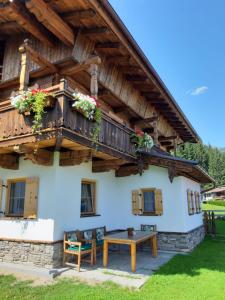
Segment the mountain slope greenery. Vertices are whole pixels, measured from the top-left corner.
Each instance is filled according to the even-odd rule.
[[[211,176],[215,179],[216,183],[216,187],[217,186],[225,185],[225,153],[224,149],[220,149],[216,147],[212,147],[211,145],[198,144],[186,143],[178,147],[176,155],[179,157],[192,160],[196,160],[198,161],[200,166],[204,168],[209,174]],[[210,186],[206,185],[205,188]]]

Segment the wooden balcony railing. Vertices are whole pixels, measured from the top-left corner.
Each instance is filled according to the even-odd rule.
[[[56,89],[56,87],[52,87],[51,89],[56,91],[56,102],[54,108],[48,110],[43,119],[43,131],[48,132],[48,131],[57,132],[61,130],[64,137],[82,144],[89,147],[94,147],[91,136],[91,134],[94,123],[86,119],[83,115],[78,112],[73,110],[71,106],[72,94],[65,90]],[[135,159],[134,145],[130,141],[130,137],[133,132],[133,130],[119,123],[107,115],[103,113],[99,141],[98,150],[121,158],[130,160]],[[33,136],[32,130],[33,120],[33,116],[25,116],[12,107],[9,100],[0,104],[0,147],[4,144],[5,148],[7,145],[7,141],[16,139],[15,145],[19,143],[19,139],[23,140],[25,136]],[[9,145],[13,145],[11,141]]]

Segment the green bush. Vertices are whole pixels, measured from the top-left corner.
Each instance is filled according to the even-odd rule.
[[[206,204],[216,205],[217,206],[221,206],[225,207],[225,201],[221,200],[211,200],[206,202],[208,203]]]

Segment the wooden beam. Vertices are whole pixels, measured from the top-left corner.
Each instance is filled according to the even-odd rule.
[[[92,27],[90,28],[85,28],[81,30],[81,33],[84,35],[89,35],[87,36],[94,35],[109,34],[111,32],[110,29],[109,29],[106,27]]]
[[[149,99],[151,98],[155,98],[153,99],[160,97],[161,94],[158,92],[142,92],[141,95]]]
[[[127,81],[144,82],[148,80],[148,77],[147,76],[135,75],[126,75],[126,79]]]
[[[26,6],[46,28],[50,31],[58,38],[64,43],[69,46],[73,46],[74,44],[74,35],[73,31],[70,27],[52,8],[46,3],[42,0],[30,0],[26,1]]]
[[[159,119],[157,115],[144,119],[131,122],[138,127],[144,128],[144,126],[145,126],[149,127],[150,123],[155,122],[153,121],[158,121],[158,119]]]
[[[119,106],[121,107],[117,107],[113,108],[113,110],[115,113],[119,113],[128,111],[130,109],[126,106]]]
[[[19,168],[19,155],[17,154],[1,154],[0,157],[0,167],[2,168],[14,170],[18,170]]]
[[[53,45],[52,39],[50,35],[46,30],[30,13],[23,3],[19,0],[11,0],[10,3],[10,8],[13,13],[16,17],[16,20],[18,24],[24,28],[34,36],[41,41],[46,44],[50,46],[54,46]]]
[[[59,163],[60,166],[69,166],[78,165],[82,163],[87,162],[91,160],[92,156],[91,150],[75,150],[77,151],[72,151],[60,152],[60,156]]]
[[[101,42],[97,43],[96,42],[95,49],[119,49],[121,48],[121,44],[117,42],[110,42],[100,43]]]
[[[8,31],[12,31],[15,32],[16,30],[20,30],[20,31],[24,29],[15,21],[9,21],[7,22],[1,23],[0,30],[2,33],[6,33],[6,35]]]
[[[139,68],[141,67],[127,66],[120,66],[120,71],[125,74],[127,74],[136,73],[136,74],[141,72],[142,73],[144,72]]]
[[[163,136],[159,136],[159,140],[160,142],[163,141],[175,140],[177,137],[177,135],[173,135],[171,136],[166,136],[168,137]]]
[[[97,65],[101,63],[101,60],[99,56],[94,56],[89,58],[88,58],[82,62],[79,63],[73,66],[70,66],[60,70],[60,74],[65,74],[63,75],[69,76],[74,75],[74,74],[87,69],[93,64]]]
[[[94,161],[92,161],[92,172],[96,173],[97,172],[106,172],[112,170],[117,170],[119,169],[121,165],[126,163],[127,162],[121,159],[114,159],[112,160]]]
[[[123,177],[133,175],[139,174],[140,172],[138,165],[124,165],[126,166],[122,166],[117,170],[116,171],[115,176],[118,177]],[[143,166],[143,170],[147,170],[148,168],[148,164],[144,164]]]
[[[31,160],[32,162],[32,163],[45,166],[52,166],[53,164],[54,156],[54,152],[52,151],[48,151],[44,149],[36,149],[38,150],[33,150],[33,152],[31,152],[25,153],[25,155],[24,159],[27,160]]]
[[[125,63],[129,64],[131,62],[131,58],[128,56],[119,55],[115,56],[111,56],[106,58],[107,63],[111,63],[116,64],[121,63]]]
[[[25,145],[21,144],[22,145],[14,146],[14,147],[13,151],[24,156],[24,160],[31,160],[32,162],[32,163],[45,166],[52,166],[53,164],[54,152],[43,149],[34,149]]]
[[[63,12],[60,16],[67,22],[72,22],[74,19],[75,21],[78,20],[94,18],[96,16],[96,12],[92,9],[88,9],[86,10],[79,10],[71,11],[64,13]]]

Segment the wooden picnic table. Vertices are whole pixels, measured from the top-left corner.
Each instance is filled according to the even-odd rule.
[[[132,272],[136,272],[136,245],[145,241],[150,240],[151,241],[152,251],[152,257],[156,257],[158,253],[157,248],[157,243],[156,232],[139,231],[135,231],[133,236],[128,236],[128,231],[123,231],[125,232],[122,232],[111,234],[104,236],[103,255],[103,266],[107,268],[108,262],[108,245],[111,244],[123,244],[130,245],[131,261],[131,268]]]

